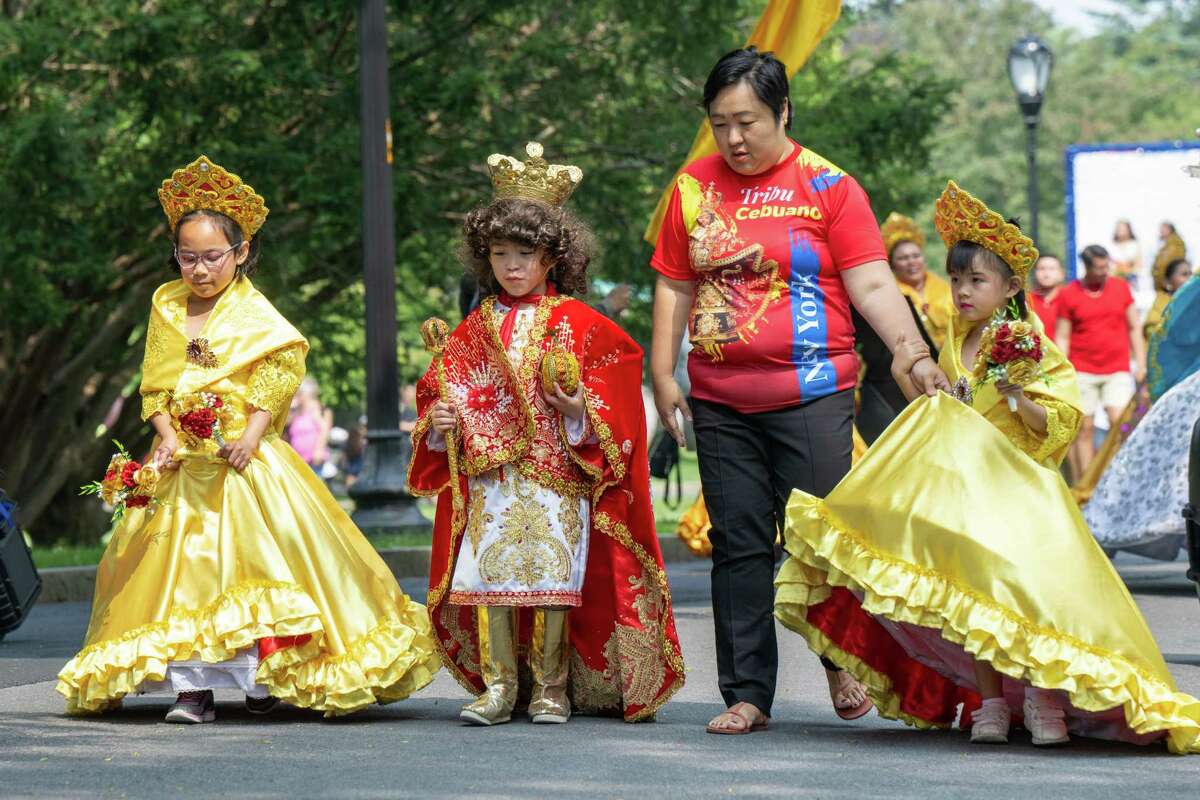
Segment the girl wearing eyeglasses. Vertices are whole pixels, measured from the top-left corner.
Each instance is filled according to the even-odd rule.
[[[58,686],[73,713],[101,712],[116,707],[127,694],[165,692],[178,695],[165,719],[185,723],[211,722],[215,718],[214,689],[241,690],[251,713],[267,713],[281,700],[333,716],[404,698],[429,682],[440,665],[425,608],[405,597],[388,568],[307,464],[280,437],[292,397],[305,373],[306,340],[249,281],[260,253],[257,233],[268,213],[262,198],[238,178],[202,156],[164,182],[158,195],[171,227],[179,278],[156,290],[147,332],[141,389],[144,417],[157,433],[152,464],[161,472],[151,505],[126,510],[99,565],[92,615],[83,650],[60,671]]]

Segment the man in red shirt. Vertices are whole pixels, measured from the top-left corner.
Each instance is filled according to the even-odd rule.
[[[1125,280],[1108,280],[1109,256],[1104,247],[1091,244],[1079,254],[1086,270],[1083,278],[1068,285],[1059,294],[1057,304],[1056,343],[1076,367],[1082,400],[1083,419],[1081,429],[1069,457],[1074,476],[1081,475],[1094,456],[1094,430],[1093,417],[1099,405],[1103,404],[1111,425],[1115,424],[1125,406],[1133,396],[1137,384],[1145,380],[1146,366],[1145,343],[1131,293]],[[1136,374],[1130,374],[1131,350],[1136,364]]]

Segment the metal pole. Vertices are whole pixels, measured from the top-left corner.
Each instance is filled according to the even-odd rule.
[[[406,470],[411,448],[408,437],[399,430],[399,403],[396,338],[394,217],[391,168],[388,156],[388,92],[385,0],[360,0],[359,17],[361,112],[361,154],[363,177],[363,234],[368,436],[362,475],[349,491],[356,504],[354,522],[365,530],[394,530],[428,526],[405,487]]]
[[[1038,223],[1038,200],[1036,162],[1036,140],[1037,118],[1026,117],[1027,142],[1028,186],[1028,198],[1030,213],[1030,237],[1034,243],[1035,247],[1039,246]]]

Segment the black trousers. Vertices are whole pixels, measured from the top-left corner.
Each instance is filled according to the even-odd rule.
[[[806,404],[769,412],[743,413],[724,405],[694,398],[691,403],[698,451],[701,483],[712,526],[709,535],[713,547],[711,576],[719,687],[727,705],[747,701],[769,715],[775,693],[778,658],[774,621],[775,540],[782,528],[785,505],[793,487],[823,498],[841,479],[851,466],[854,403],[851,389]]]

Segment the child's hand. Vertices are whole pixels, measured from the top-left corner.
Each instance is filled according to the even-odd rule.
[[[438,402],[433,408],[431,416],[433,429],[438,433],[445,436],[453,432],[456,425],[456,414],[454,408],[450,404],[443,402]]]
[[[225,443],[218,452],[218,456],[225,459],[236,471],[242,472],[249,463],[258,449],[259,438],[244,434],[241,439]]]
[[[922,340],[909,341],[905,335],[901,332],[895,347],[891,369],[893,376],[901,375],[906,377],[911,372],[914,364],[923,359],[932,357],[927,344]]]
[[[554,394],[543,393],[548,403],[560,413],[573,420],[581,419],[585,410],[583,386],[581,382],[574,396],[567,395],[563,392],[561,386],[556,383]]]
[[[1025,397],[1024,389],[1019,385],[1002,379],[998,379],[995,384],[997,390],[1000,395],[1007,398],[1012,398],[1013,401],[1019,401]]]
[[[178,448],[178,441],[173,432],[171,435],[162,437],[160,443],[152,455],[151,462],[161,471],[167,471],[179,468],[179,461],[174,460],[174,455]]]

